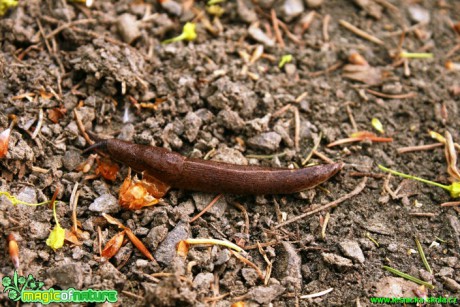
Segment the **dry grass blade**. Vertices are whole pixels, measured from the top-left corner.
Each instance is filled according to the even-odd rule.
[[[156,261],[152,255],[148,250],[147,248],[137,237],[129,228],[126,228],[125,230],[127,235],[131,241],[142,254],[152,261]]]
[[[367,177],[364,177],[362,181],[357,185],[353,191],[343,196],[338,199],[318,208],[305,213],[295,217],[283,223],[276,225],[275,228],[277,229],[284,226],[292,223],[298,220],[305,218],[305,217],[316,213],[322,211],[326,209],[335,207],[344,201],[351,198],[352,197],[359,194],[365,187],[367,182]]]
[[[125,227],[119,220],[109,215],[110,214],[103,213],[102,216],[111,224],[116,225],[122,229],[126,228]]]

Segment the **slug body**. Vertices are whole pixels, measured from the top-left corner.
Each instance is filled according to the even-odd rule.
[[[342,169],[344,163],[327,164],[299,169],[273,168],[254,166],[236,165],[227,163],[187,158],[181,155],[162,148],[135,144],[115,139],[108,139],[95,144],[86,150],[97,149],[107,152],[111,158],[129,166],[134,170],[152,176],[174,188],[196,191],[215,193],[261,195],[266,194],[288,194],[298,192],[315,186],[329,179]]]

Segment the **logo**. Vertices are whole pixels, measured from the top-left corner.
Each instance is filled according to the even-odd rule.
[[[90,289],[84,290],[77,290],[73,288],[70,288],[66,290],[56,290],[52,288],[45,290],[40,290],[44,285],[44,283],[35,279],[30,273],[27,277],[17,275],[19,274],[15,271],[12,278],[8,276],[3,277],[2,284],[4,288],[3,292],[8,294],[8,298],[14,301],[20,301],[24,303],[39,303],[43,304],[56,303],[99,303],[108,302],[113,303],[118,301],[118,292],[115,290],[94,290]]]

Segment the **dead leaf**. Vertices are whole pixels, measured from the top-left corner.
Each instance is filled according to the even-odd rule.
[[[125,234],[125,230],[123,230],[110,239],[105,246],[101,254],[101,256],[108,260],[117,254],[123,243],[124,238]]]

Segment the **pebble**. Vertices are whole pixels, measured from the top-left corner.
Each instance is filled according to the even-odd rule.
[[[202,211],[213,199],[216,196],[212,194],[202,193],[193,193],[192,196],[195,203],[195,205],[198,211]],[[227,202],[225,198],[226,197],[221,197],[207,212],[207,214],[210,214],[218,218],[219,218],[224,215],[225,211],[227,207]]]
[[[139,29],[137,20],[135,16],[131,14],[127,13],[125,13],[118,18],[117,23],[118,32],[119,32],[122,38],[125,43],[130,44],[140,37],[141,34]]]
[[[302,283],[301,266],[302,265],[301,258],[295,248],[291,243],[283,241],[276,249],[277,259],[273,266],[274,276],[281,280],[282,284],[289,288],[291,285],[295,290],[300,291],[302,287]]]
[[[71,287],[77,289],[81,289],[83,282],[83,270],[80,263],[73,262],[72,263],[58,264],[56,267],[56,264],[51,267],[47,270],[47,274],[48,278],[54,279],[54,284],[58,286],[62,289],[66,289]]]
[[[278,133],[274,132],[266,132],[268,133],[263,133],[251,138],[247,140],[247,145],[255,149],[259,149],[268,152],[272,152],[276,151],[279,147],[282,138],[281,137]]]
[[[76,167],[81,164],[81,153],[78,152],[73,150],[69,150],[68,152],[67,150],[62,158],[62,162],[64,167],[67,171],[71,171],[75,170]]]
[[[176,16],[180,16],[182,13],[182,5],[177,2],[172,0],[168,0],[166,1],[162,1],[160,2],[163,9],[169,13]]]
[[[346,241],[340,242],[339,245],[342,251],[345,255],[346,256],[351,258],[361,263],[364,263],[365,261],[364,255],[358,243],[359,242],[353,241],[348,240]]]
[[[412,5],[408,7],[408,11],[410,19],[414,22],[417,23],[429,23],[430,21],[430,15],[429,11],[422,7],[418,5]]]
[[[225,128],[236,132],[241,131],[245,124],[244,120],[242,119],[241,118],[237,112],[230,110],[224,109],[219,112],[217,116],[217,123],[220,125],[224,126]]]
[[[193,142],[196,138],[200,130],[203,121],[202,120],[197,114],[193,112],[189,112],[184,119],[184,125],[185,135],[187,139],[189,142]]]
[[[213,273],[198,273],[194,279],[193,282],[193,287],[198,291],[202,293],[207,293],[205,292],[209,291],[210,287],[214,280],[214,276]]]
[[[176,247],[180,240],[184,240],[190,237],[190,224],[183,222],[179,222],[173,230],[167,234],[166,238],[161,242],[155,252],[154,256],[157,261],[162,264],[167,265],[171,264],[176,253]]]
[[[258,275],[255,269],[251,268],[243,268],[241,271],[242,275],[248,286],[255,286],[256,283],[258,278]]]
[[[247,0],[237,0],[237,13],[241,20],[249,24],[257,21],[258,19],[257,15],[254,9],[254,7],[251,1]]]
[[[454,269],[450,267],[444,267],[442,268],[441,268],[437,274],[438,275],[442,277],[452,277],[454,273]]]
[[[222,162],[241,165],[248,165],[248,161],[246,157],[239,151],[235,149],[226,147],[227,146],[223,146],[218,148],[215,154],[212,159],[214,161]]]
[[[324,0],[305,0],[305,5],[306,3],[307,7],[312,8],[317,8],[321,6],[323,4]]]
[[[43,240],[47,239],[49,234],[50,224],[48,223],[41,223],[43,222],[34,221],[34,222],[29,224],[29,230],[30,238],[34,239]]]
[[[161,225],[159,226],[153,227],[148,234],[145,239],[146,245],[152,250],[156,250],[160,242],[164,240],[168,233],[168,229],[165,225]]]
[[[214,265],[221,265],[225,263],[230,260],[231,255],[228,249],[220,249],[215,257]]]
[[[277,15],[283,19],[284,21],[289,22],[303,13],[304,9],[304,7],[303,0],[285,0],[277,7],[276,12],[277,10]]]
[[[377,282],[376,282],[374,286],[376,288],[376,292],[372,296],[385,297],[412,297],[414,296],[413,292],[418,286],[412,282],[398,277],[384,277]]]
[[[271,38],[259,28],[253,25],[251,25],[248,30],[248,33],[251,38],[260,43],[268,47],[273,47],[275,44],[275,40]]]
[[[454,279],[446,277],[443,278],[443,283],[446,287],[447,288],[452,291],[459,292],[460,292],[460,284],[455,281]]]
[[[274,300],[283,293],[284,293],[285,289],[284,287],[278,284],[272,284],[274,285],[266,286],[260,286],[252,288],[250,290],[247,294],[248,299],[254,300],[255,301],[260,304],[267,304],[273,301]]]
[[[120,206],[118,205],[118,201],[113,195],[109,194],[103,194],[103,195],[95,199],[93,203],[89,206],[89,210],[94,212],[105,213],[116,213],[120,211]]]
[[[323,256],[324,261],[332,265],[336,266],[340,268],[352,267],[353,265],[352,261],[350,259],[342,257],[338,255],[331,253],[322,253],[322,258]]]

